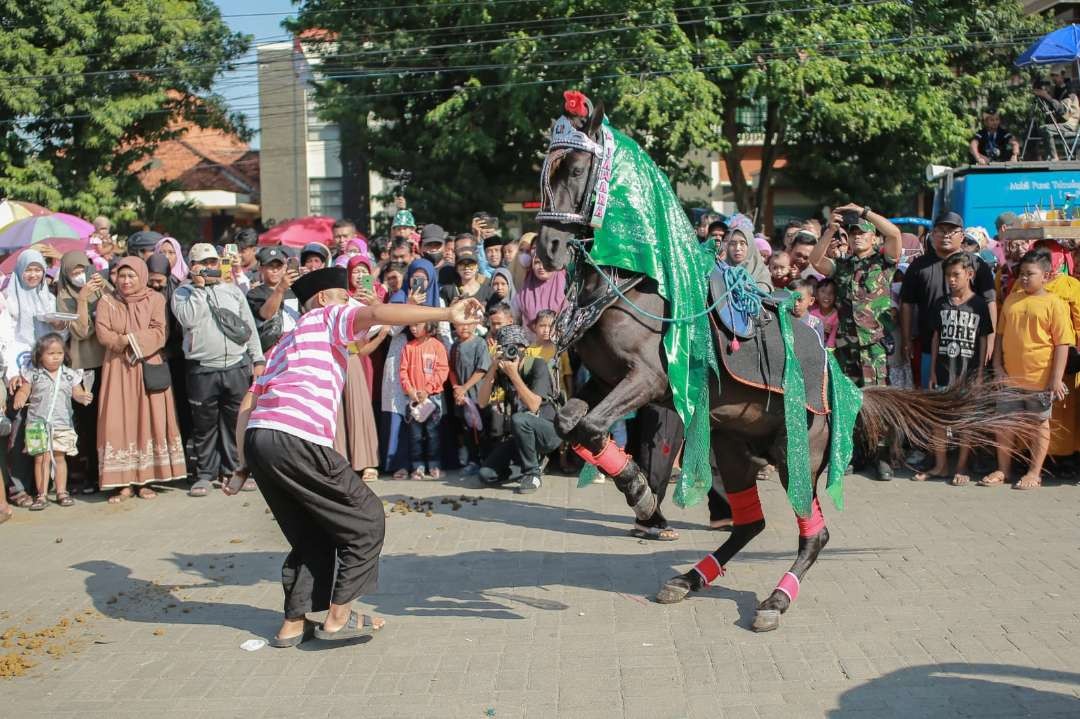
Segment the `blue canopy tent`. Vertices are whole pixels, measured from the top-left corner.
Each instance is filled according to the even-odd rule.
[[[1080,25],[1072,24],[1047,34],[1036,41],[1013,62],[1017,68],[1026,68],[1039,65],[1051,65],[1073,63],[1077,70],[1077,79],[1080,80]],[[1053,127],[1053,135],[1048,135],[1050,144],[1054,145],[1058,139],[1063,146],[1068,160],[1073,160],[1076,153],[1080,133],[1059,124],[1057,117],[1060,107],[1053,108],[1046,102],[1040,99],[1038,103],[1041,113],[1047,117],[1046,127]],[[1026,157],[1028,143],[1038,135],[1037,122],[1033,117],[1024,141],[1021,157]],[[1052,145],[1049,149],[1056,160],[1057,151]]]

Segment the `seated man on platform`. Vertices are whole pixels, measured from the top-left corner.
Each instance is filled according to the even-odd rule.
[[[984,165],[994,162],[1018,161],[1020,153],[1020,145],[1016,138],[1006,129],[1001,126],[1001,117],[997,110],[987,109],[983,114],[982,118],[983,128],[977,132],[970,142],[970,151],[975,162],[980,165]]]
[[[500,390],[510,413],[510,436],[488,452],[479,473],[481,480],[489,485],[510,481],[516,473],[521,476],[517,492],[523,494],[535,492],[541,485],[541,460],[562,443],[554,428],[556,409],[554,399],[558,393],[550,366],[542,358],[526,356],[525,351],[529,344],[523,329],[517,325],[506,325],[494,333],[497,350],[494,360],[479,385],[477,403],[483,409],[492,401],[493,392]]]

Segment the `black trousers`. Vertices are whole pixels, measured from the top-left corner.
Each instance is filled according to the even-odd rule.
[[[638,523],[644,526],[662,528],[667,528],[668,524],[660,509],[668,490],[670,478],[675,460],[683,443],[683,424],[676,410],[652,404],[638,410],[634,420],[635,424],[630,453],[648,478],[649,485],[657,498],[658,510],[650,520]],[[711,522],[731,518],[731,509],[725,498],[716,488],[716,478],[714,474],[714,485],[708,493],[708,503]]]
[[[384,538],[384,514],[382,502],[353,470],[345,459],[331,448],[318,445],[283,432],[264,429],[248,429],[244,439],[246,464],[291,547],[282,567],[285,617],[298,620],[307,613],[326,610],[330,604],[348,604],[361,596],[375,591],[378,577],[378,562]]]
[[[187,393],[193,426],[192,433],[196,454],[195,480],[215,481],[221,476],[231,474],[237,467],[237,454],[235,432],[240,405],[252,381],[251,364],[245,361],[233,367],[222,370],[210,370],[189,364],[187,383]]]
[[[74,428],[77,433],[77,446],[78,456],[68,461],[70,473],[73,463],[81,470],[84,486],[97,487],[99,470],[97,445],[98,413],[102,368],[98,367],[85,370],[95,373],[92,388],[93,400],[87,407],[78,402],[72,402]]]
[[[542,457],[560,447],[561,441],[555,430],[553,422],[530,412],[519,412],[512,415],[510,422],[511,437],[490,449],[484,459],[483,466],[493,469],[498,473],[499,479],[505,480],[513,477],[516,471],[524,476],[539,474],[539,467]]]

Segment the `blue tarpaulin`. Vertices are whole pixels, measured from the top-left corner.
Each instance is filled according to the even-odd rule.
[[[1021,55],[1014,63],[1018,67],[1027,67],[1032,65],[1063,64],[1080,60],[1080,25],[1072,24],[1054,31],[1044,36],[1038,40]]]

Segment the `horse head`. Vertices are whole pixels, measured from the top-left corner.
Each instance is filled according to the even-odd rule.
[[[536,218],[542,227],[535,244],[535,254],[549,271],[563,269],[571,260],[571,238],[586,239],[591,236],[596,205],[596,188],[601,179],[601,169],[605,153],[602,129],[604,114],[603,103],[592,104],[581,92],[566,92],[566,113],[557,119],[552,127],[549,148],[543,164],[541,180],[541,209]]]

